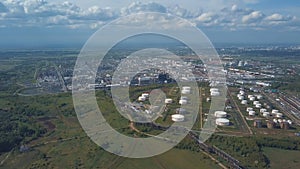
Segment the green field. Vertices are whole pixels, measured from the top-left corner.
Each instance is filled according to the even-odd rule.
[[[264,154],[269,158],[270,162],[270,168],[275,169],[298,169],[300,165],[300,151],[290,150],[284,150],[276,148],[272,148],[264,147],[263,150]]]

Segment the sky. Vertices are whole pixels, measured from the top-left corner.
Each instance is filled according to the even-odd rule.
[[[14,48],[81,47],[91,35],[107,23],[124,16],[141,12],[156,12],[165,13],[177,16],[187,20],[202,30],[213,43],[240,43],[245,44],[249,43],[256,44],[300,44],[300,0],[197,0],[142,0],[138,1],[126,0],[71,0],[67,1],[63,0],[0,0],[0,48]]]

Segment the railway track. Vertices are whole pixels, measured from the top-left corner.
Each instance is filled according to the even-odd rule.
[[[300,126],[300,119],[296,118],[297,113],[299,113],[300,116],[300,112],[294,107],[289,104],[289,103],[282,99],[279,101],[283,101],[284,105],[281,104],[277,101],[275,100],[277,99],[271,96],[266,93],[262,92],[263,95],[267,98],[268,98],[269,101],[275,105],[289,118],[297,125]]]

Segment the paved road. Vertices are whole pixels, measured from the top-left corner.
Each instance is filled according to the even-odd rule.
[[[237,121],[242,122],[239,125],[239,126],[242,130],[244,132],[248,133],[252,135],[253,133],[251,129],[245,119],[244,116],[241,111],[238,105],[234,99],[233,98],[232,94],[228,89],[228,94],[232,103],[234,103],[234,107],[235,107],[239,114],[239,116],[237,120]]]

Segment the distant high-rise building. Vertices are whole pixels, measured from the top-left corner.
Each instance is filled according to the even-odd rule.
[[[238,66],[238,67],[242,67],[244,65],[243,62],[244,61],[239,61]]]

